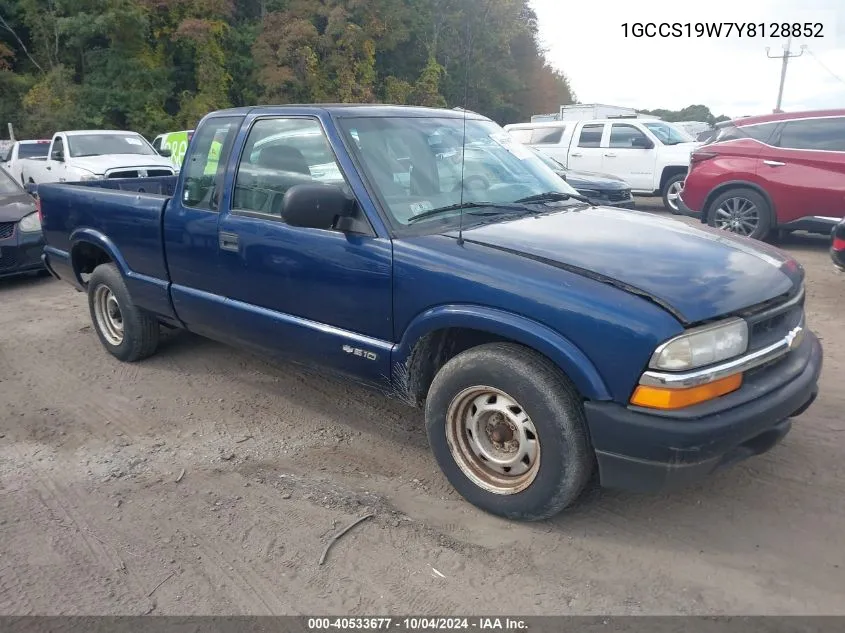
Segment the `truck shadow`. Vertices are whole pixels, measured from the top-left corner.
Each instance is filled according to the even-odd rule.
[[[666,494],[642,495],[600,488],[594,481],[577,503],[544,524],[561,535],[585,534],[645,547],[661,542],[666,546],[712,548],[721,541],[720,530],[753,535],[742,538],[753,542],[756,527],[783,499],[779,472],[784,461],[796,460],[816,449],[803,445],[803,437],[794,431],[770,453],[716,472],[699,484]],[[329,420],[354,432],[376,433],[388,443],[394,442],[414,456],[403,476],[442,477],[442,486],[449,488],[429,452],[423,413],[396,400],[388,400],[381,393],[335,376],[327,377],[310,367],[271,361],[186,333],[170,334],[159,355],[149,360],[166,366],[179,365],[182,371],[201,371],[200,365],[214,367],[245,387],[261,391],[279,399],[278,408],[283,409],[290,405],[309,409],[316,418]],[[479,525],[496,530],[501,520],[479,512],[471,514]],[[455,499],[437,512],[439,519],[452,514],[454,501],[466,520],[464,501]],[[340,448],[350,459],[356,459],[356,448]],[[285,421],[277,428],[266,431],[284,433]],[[788,485],[797,495],[802,486],[793,483]],[[227,365],[239,368],[231,372],[219,368]],[[736,546],[754,548],[743,541]],[[413,469],[426,469],[417,473]]]
[[[0,278],[0,293],[18,291],[24,288],[43,286],[54,283],[56,280],[45,273],[26,273],[28,274],[18,275],[12,277]]]

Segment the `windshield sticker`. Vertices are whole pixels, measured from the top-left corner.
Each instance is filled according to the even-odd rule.
[[[531,153],[527,148],[510,137],[510,135],[506,132],[496,133],[490,135],[491,140],[492,140],[501,146],[520,160],[525,160],[531,158]]]
[[[411,212],[415,215],[431,210],[434,208],[433,204],[429,201],[418,201],[420,202],[411,203],[409,206]]]
[[[128,143],[132,145],[142,146],[143,144],[140,139],[130,137],[126,137],[125,140]]]

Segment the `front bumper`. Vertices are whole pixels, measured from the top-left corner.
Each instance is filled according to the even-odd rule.
[[[656,492],[676,488],[701,480],[718,468],[767,451],[776,445],[791,429],[791,419],[804,412],[816,398],[823,359],[821,344],[815,335],[808,331],[804,340],[798,348],[773,364],[751,372],[740,390],[711,402],[698,405],[672,417],[604,402],[586,402],[585,407],[591,438],[597,457],[601,484],[605,487],[641,492]],[[785,375],[792,376],[787,382],[782,382]]]
[[[17,230],[10,238],[0,240],[0,278],[13,276],[43,270],[44,266],[41,259],[42,250],[45,243],[43,234],[39,233],[32,234],[22,233]]]

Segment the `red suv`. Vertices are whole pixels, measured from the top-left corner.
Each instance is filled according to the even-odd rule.
[[[681,211],[713,226],[752,238],[763,239],[774,230],[800,230],[828,234],[845,214],[845,109],[775,114],[749,117],[719,124],[717,136],[691,154],[689,169],[681,194]]]

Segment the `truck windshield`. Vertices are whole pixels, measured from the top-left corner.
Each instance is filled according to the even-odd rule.
[[[663,122],[650,121],[643,123],[664,145],[674,145],[682,143],[695,141],[692,137],[684,131],[667,123]]]
[[[491,211],[499,210],[501,214],[515,213],[521,200],[549,193],[577,195],[575,191],[530,150],[513,139],[499,125],[487,120],[467,119],[464,144],[464,119],[442,117],[420,118],[403,117],[389,118],[340,118],[339,125],[351,150],[394,226],[400,229],[412,224],[417,228],[432,222],[458,222],[461,201],[478,209],[488,202]],[[568,204],[562,195],[552,202]],[[421,222],[415,222],[414,217],[424,215]],[[476,213],[473,217],[485,217],[489,215]],[[430,213],[441,208],[445,213]]]
[[[71,134],[67,137],[70,156],[77,157],[123,154],[150,155],[156,155],[156,153],[146,140],[137,134],[92,133],[94,134]]]

